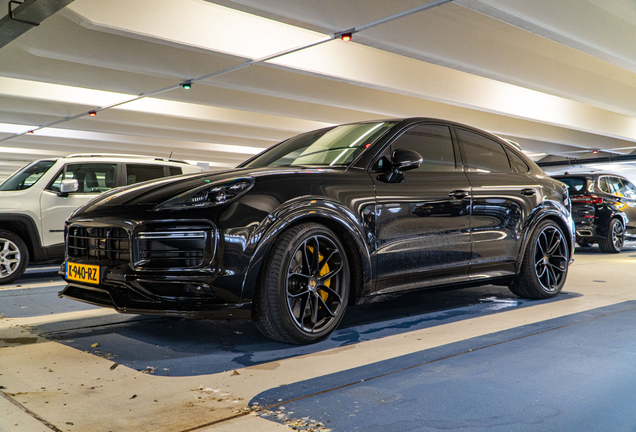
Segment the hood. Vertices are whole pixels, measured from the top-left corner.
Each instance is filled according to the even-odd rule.
[[[153,207],[192,189],[206,185],[212,186],[241,178],[254,178],[258,182],[258,178],[303,173],[322,173],[337,170],[327,167],[322,168],[314,167],[265,167],[261,168],[241,168],[223,172],[216,172],[210,173],[206,172],[170,177],[113,189],[103,194],[81,207],[71,217],[94,212],[115,211],[115,208],[134,206],[138,208],[147,207]]]

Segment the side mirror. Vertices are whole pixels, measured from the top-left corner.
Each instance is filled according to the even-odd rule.
[[[392,161],[393,171],[401,173],[405,171],[414,169],[419,168],[423,161],[423,157],[417,152],[409,149],[398,149],[393,152]]]
[[[71,193],[76,192],[79,190],[79,184],[77,179],[71,179],[67,180],[62,180],[60,187],[60,191],[57,196],[66,197]]]
[[[418,152],[408,149],[398,149],[393,152],[391,166],[392,167],[391,172],[379,176],[379,179],[386,182],[398,183],[404,180],[403,172],[409,170],[419,168],[424,159]]]

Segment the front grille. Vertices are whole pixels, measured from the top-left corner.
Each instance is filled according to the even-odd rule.
[[[67,253],[69,257],[76,258],[101,261],[106,260],[113,262],[129,262],[130,258],[130,243],[128,234],[125,229],[114,227],[93,227],[73,226],[69,228],[67,239]]]
[[[211,234],[209,230],[170,230],[166,231],[140,232],[135,237],[136,245],[135,266],[149,269],[166,268],[191,268],[201,266],[207,254],[211,253]]]

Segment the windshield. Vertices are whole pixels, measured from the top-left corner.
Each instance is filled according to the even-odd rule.
[[[391,128],[396,122],[374,122],[370,123],[350,124],[310,132],[296,136],[265,152],[242,167],[308,166],[345,166],[351,163],[361,153]]]
[[[0,191],[16,191],[30,188],[34,184],[51,168],[55,162],[54,160],[42,160],[29,164],[22,168],[7,179],[0,185]]]

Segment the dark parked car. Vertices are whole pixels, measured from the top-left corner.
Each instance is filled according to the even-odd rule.
[[[228,172],[188,175],[145,183],[108,192],[76,211],[66,224],[67,257],[61,272],[69,284],[59,295],[128,313],[157,314],[191,317],[228,317],[251,318],[266,336],[282,342],[309,343],[325,339],[340,323],[347,305],[363,297],[418,288],[488,284],[507,285],[519,297],[549,298],[559,294],[565,282],[573,249],[573,225],[566,186],[548,176],[515,147],[494,135],[460,124],[435,119],[413,118],[348,124],[305,133],[278,144]]]
[[[599,173],[590,173],[588,174],[573,174],[554,176],[554,178],[565,183],[568,187],[572,205],[572,214],[576,228],[576,241],[580,246],[585,247],[598,243],[600,251],[607,253],[619,253],[623,248],[626,234],[636,234],[636,186],[624,177],[615,174]]]

